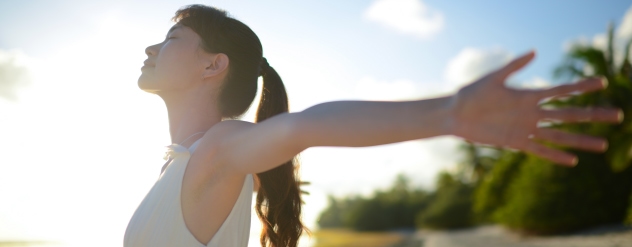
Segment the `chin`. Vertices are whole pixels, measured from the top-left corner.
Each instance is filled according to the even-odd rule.
[[[150,80],[149,76],[145,75],[146,74],[141,74],[138,80],[137,84],[139,88],[140,89],[147,92],[152,93],[154,93],[158,90],[157,89],[152,81],[153,80]]]

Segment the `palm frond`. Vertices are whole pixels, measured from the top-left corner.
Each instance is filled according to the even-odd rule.
[[[628,78],[628,80],[632,82],[632,65],[630,62],[630,51],[632,44],[632,40],[630,40],[627,44],[625,49],[624,50],[624,60],[620,69],[620,73],[624,78]]]
[[[597,48],[581,45],[573,46],[566,56],[562,64],[556,68],[553,73],[554,77],[557,78],[574,79],[597,75],[608,75],[608,64],[605,53]],[[586,65],[592,69],[592,73],[588,74],[583,70]]]
[[[615,65],[614,64],[614,30],[615,26],[613,22],[610,22],[608,26],[607,52],[606,57],[607,61],[606,74],[603,74],[610,78],[614,78]]]

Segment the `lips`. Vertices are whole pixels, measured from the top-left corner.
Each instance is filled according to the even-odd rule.
[[[146,61],[145,59],[144,64],[141,68],[141,71],[148,68],[152,68],[155,67],[155,64],[152,63],[147,60]]]
[[[156,65],[152,63],[147,60],[144,61],[144,66],[154,67]]]

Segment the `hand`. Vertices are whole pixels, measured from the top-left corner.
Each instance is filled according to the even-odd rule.
[[[582,80],[573,84],[563,85],[548,89],[534,90],[520,90],[505,87],[505,80],[514,72],[522,68],[532,60],[536,54],[532,51],[516,59],[500,69],[488,74],[476,81],[462,88],[453,97],[451,104],[453,114],[452,133],[473,142],[521,150],[563,165],[573,166],[577,164],[577,157],[569,153],[539,144],[536,140],[558,144],[569,147],[598,152],[605,151],[607,147],[607,141],[602,138],[569,133],[554,129],[538,127],[537,123],[541,120],[555,120],[563,122],[603,122],[618,123],[622,121],[623,115],[622,110],[607,108],[570,108],[546,110],[541,108],[538,104],[542,99],[564,95],[577,91],[584,92],[596,91],[605,88],[607,83],[605,79],[595,78]]]

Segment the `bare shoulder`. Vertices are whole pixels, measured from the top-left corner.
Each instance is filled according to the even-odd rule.
[[[254,123],[238,120],[224,120],[212,126],[205,134],[202,138],[195,151],[192,155],[189,162],[189,168],[198,181],[207,180],[219,175],[223,177],[232,175],[226,173],[228,169],[222,169],[221,162],[218,158],[220,151],[222,142],[232,135],[255,125]]]
[[[206,133],[204,137],[206,140],[211,138],[215,140],[220,140],[229,136],[235,133],[243,130],[253,126],[255,123],[239,120],[225,120],[216,124],[209,129]]]
[[[254,123],[245,121],[237,120],[225,120],[218,123],[208,130],[204,138],[208,138],[211,145],[209,145],[209,149],[213,149],[213,145],[214,146],[218,145],[221,140],[228,137],[232,134],[246,129],[256,124]],[[258,177],[253,175],[254,181],[254,192],[258,191],[259,186]],[[212,164],[208,164],[209,168],[211,168]]]
[[[210,156],[217,152],[222,142],[234,134],[249,128],[256,124],[250,122],[238,120],[224,120],[214,125],[206,132],[201,141],[195,153],[198,153],[206,159],[211,158]]]

